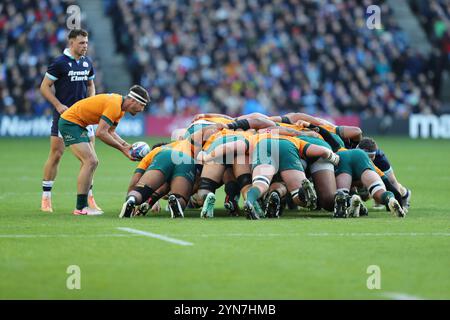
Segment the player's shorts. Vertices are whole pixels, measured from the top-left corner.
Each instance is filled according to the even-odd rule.
[[[65,145],[67,147],[74,144],[86,142],[89,143],[90,141],[88,134],[88,130],[80,125],[73,123],[62,118],[60,118],[58,122],[58,127]]]
[[[54,112],[53,117],[51,129],[51,136],[62,138],[62,134],[60,132],[58,128],[59,118],[60,120],[60,115],[59,113],[55,114]],[[95,130],[93,125],[90,125],[86,127],[86,128],[88,132],[88,137],[94,137],[95,135]]]
[[[375,172],[375,169],[367,154],[363,150],[359,149],[351,149],[353,150],[338,151],[337,154],[339,155],[340,159],[339,163],[335,171],[335,175],[337,176],[342,173],[346,173],[351,175],[353,180],[360,180],[362,175],[365,170],[371,170]]]
[[[169,149],[160,151],[154,158],[152,162],[146,171],[157,170],[162,172],[164,176],[166,182],[170,182],[174,177],[181,176],[185,178],[192,184],[194,184],[196,171],[195,162],[193,158],[181,152]]]
[[[299,151],[295,145],[290,141],[282,139],[263,139],[257,143],[256,147],[252,155],[252,170],[257,166],[264,164],[272,165],[276,170],[280,172],[288,170],[293,170],[304,171],[299,154]]]
[[[230,142],[240,141],[244,141],[246,143],[247,149],[248,151],[249,145],[248,141],[245,137],[237,135],[227,135],[229,136],[224,136],[220,137],[213,141],[206,151],[204,151],[208,154],[218,147]],[[227,165],[226,166],[231,168],[234,163],[235,154],[231,154],[227,155],[225,153],[222,159],[217,159],[216,158],[215,163]]]
[[[387,175],[391,172],[392,172],[392,168],[389,161],[383,151],[379,149],[380,150],[377,150],[373,163],[382,171]]]

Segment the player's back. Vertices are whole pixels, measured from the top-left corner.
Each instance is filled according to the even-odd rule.
[[[120,94],[101,94],[83,99],[77,102],[64,112],[61,117],[66,120],[80,125],[86,127],[87,125],[98,124],[101,118],[108,122],[111,126],[125,114],[121,109],[123,98]]]

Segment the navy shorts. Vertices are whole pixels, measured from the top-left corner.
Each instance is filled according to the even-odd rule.
[[[53,116],[51,130],[51,136],[59,137],[62,138],[62,136],[59,131],[58,126],[58,122],[60,118],[60,113],[55,110],[53,110]],[[92,137],[95,136],[95,130],[93,125],[90,125],[86,127],[86,128],[88,132],[88,137]]]
[[[375,159],[374,157],[373,163],[381,170],[385,173],[389,171],[390,171],[391,167],[390,163],[388,159],[382,150],[378,149],[376,152]]]

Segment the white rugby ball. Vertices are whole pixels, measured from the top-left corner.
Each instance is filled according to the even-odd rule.
[[[150,152],[150,148],[148,144],[146,142],[140,141],[132,144],[132,147],[130,151],[130,155],[135,158],[138,159],[142,159]]]

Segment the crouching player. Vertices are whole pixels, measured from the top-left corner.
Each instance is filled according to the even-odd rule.
[[[131,145],[122,139],[115,131],[116,126],[127,111],[133,116],[143,111],[150,99],[147,90],[140,86],[136,85],[131,87],[128,95],[124,97],[118,94],[101,94],[84,99],[77,102],[63,113],[60,118],[58,123],[58,127],[63,139],[65,146],[70,148],[73,153],[81,162],[81,166],[78,177],[77,186],[77,197],[76,208],[72,213],[76,215],[94,215],[103,214],[99,209],[88,207],[88,194],[94,174],[98,164],[97,156],[90,142],[88,135],[87,126],[97,124],[96,137],[105,143],[121,151],[125,156],[131,160],[135,160],[130,154]]]
[[[130,190],[119,214],[119,218],[131,218],[136,206],[148,201],[150,197],[156,197],[150,201],[149,205],[153,205],[159,198],[162,193],[155,192],[167,182],[170,186],[170,193],[168,199],[170,213],[172,218],[184,217],[183,211],[186,206],[194,184],[196,171],[194,157],[193,145],[188,140],[180,140],[155,148],[143,159],[144,163],[150,163],[145,172],[134,187]]]
[[[363,150],[357,149],[344,150],[336,152],[340,158],[339,164],[336,169],[336,180],[337,190],[335,198],[335,202],[334,217],[341,218],[345,218],[351,216],[359,216],[362,204],[361,198],[356,194],[350,197],[349,192],[353,182],[361,182],[363,186],[367,188],[372,197],[378,202],[388,207],[392,214],[399,217],[404,217],[406,214],[392,192],[386,190],[385,184],[367,155]]]

